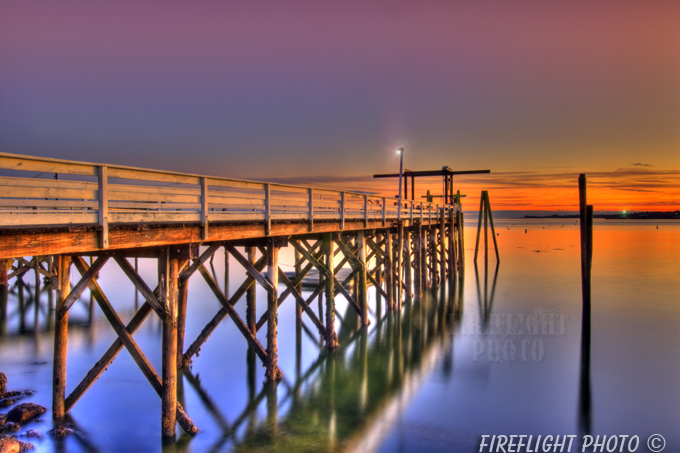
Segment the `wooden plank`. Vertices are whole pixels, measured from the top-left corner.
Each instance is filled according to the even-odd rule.
[[[133,169],[114,166],[110,166],[109,175],[112,178],[150,181],[174,183],[187,184],[199,184],[199,176],[185,174],[159,171],[160,170],[142,169]]]
[[[81,175],[88,175],[92,176],[96,175],[96,166],[87,164],[61,161],[54,159],[36,157],[19,155],[13,155],[6,153],[0,153],[0,168],[25,171]]]
[[[90,189],[75,189],[56,187],[11,187],[10,186],[2,188],[2,198],[40,198],[38,199],[52,198],[84,200],[92,200],[97,199],[97,191]]]
[[[98,205],[98,201],[68,200],[55,200],[33,199],[12,199],[0,198],[0,207],[17,208],[49,208],[57,210],[59,208],[97,209]]]
[[[47,211],[49,212],[37,211],[33,211],[33,213],[10,213],[0,211],[0,225],[11,226],[29,226],[52,225],[68,225],[91,224],[97,224],[98,216],[97,212],[75,211],[65,211],[70,213]],[[17,255],[33,255],[29,253],[21,253],[17,252]],[[98,243],[94,249],[98,249]]]
[[[82,181],[59,180],[43,178],[26,178],[18,177],[2,176],[0,179],[0,187],[19,187],[42,188],[68,189],[85,190],[97,190],[98,184],[92,182]]]
[[[141,212],[123,211],[109,212],[110,223],[151,223],[180,222],[193,222],[200,223],[201,213],[197,210],[195,212],[179,211],[145,211]]]

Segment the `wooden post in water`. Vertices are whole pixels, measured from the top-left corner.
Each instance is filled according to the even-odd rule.
[[[392,252],[392,235],[390,229],[386,229],[384,234],[385,240],[385,258],[386,256],[384,267],[387,299],[386,303],[388,311],[394,309],[393,275]]]
[[[224,294],[226,298],[230,298],[229,293],[230,293],[229,289],[229,280],[230,282],[229,273],[230,266],[229,259],[229,253],[226,247],[224,249]]]
[[[163,247],[159,254],[158,262],[159,272],[160,301],[164,314],[162,336],[162,380],[161,409],[162,439],[164,444],[174,443],[176,436],[177,390],[177,347],[178,337],[177,333],[178,303],[178,260],[171,251],[169,247]]]
[[[421,251],[421,288],[423,293],[430,287],[429,276],[429,268],[428,243],[429,231],[430,227],[428,224],[428,228],[423,230],[421,227],[420,241]]]
[[[407,228],[409,229],[404,230],[404,241],[402,254],[404,255],[404,275],[405,273],[406,301],[411,302],[413,297],[412,296],[413,285],[412,278],[412,260],[413,256],[411,252],[411,228]]]
[[[177,303],[178,307],[177,322],[178,329],[177,336],[177,368],[183,368],[189,365],[184,363],[183,362],[183,357],[185,334],[186,315],[187,309],[188,287],[188,279],[178,282],[178,294]],[[178,269],[181,269],[185,265],[188,260],[185,259],[178,263]]]
[[[301,253],[296,249],[294,254],[295,262],[295,273],[296,281],[301,276],[302,270]],[[296,317],[296,326],[300,324],[302,317],[302,308],[299,302],[296,299],[296,307],[295,311]],[[302,294],[302,281],[300,280],[296,286],[297,291]]]
[[[257,331],[256,322],[257,324],[256,313],[256,285],[252,284],[248,289],[246,293],[246,324],[253,335],[256,335]],[[252,246],[245,246],[246,250],[248,262],[253,265],[256,263],[256,247]]]
[[[367,276],[366,269],[368,264],[366,260],[366,243],[364,231],[359,231],[356,238],[358,247],[358,259],[361,261],[362,265],[358,273],[358,302],[361,309],[361,319],[362,325],[369,325],[368,310],[368,299]]]
[[[403,290],[402,292],[403,284],[403,254],[404,232],[404,226],[401,220],[398,225],[397,244],[396,250],[397,256],[396,263],[397,261],[397,271],[396,278],[397,276],[396,293],[396,308],[401,309],[402,304]]]
[[[495,231],[488,193],[487,191],[482,191],[480,199],[480,207],[478,221],[478,226],[475,250],[475,262],[477,259],[479,246],[479,242],[482,218],[484,219],[484,242],[485,260],[488,260],[488,224],[490,220],[491,231],[494,243],[497,262],[499,262],[499,254]]]
[[[457,273],[456,268],[456,258],[455,235],[455,226],[454,213],[453,209],[449,211],[448,226],[448,233],[447,237],[448,247],[448,259],[449,279],[454,279]]]
[[[267,293],[267,359],[265,377],[268,382],[279,381],[282,377],[278,364],[277,325],[278,321],[277,317],[278,301],[278,248],[273,237],[267,238],[267,278],[270,284]]]
[[[430,269],[430,287],[434,287],[438,285],[437,278],[438,278],[437,265],[437,249],[436,238],[437,230],[434,226],[430,226],[429,231],[429,245],[428,249],[430,256],[429,255]]]
[[[63,419],[65,411],[66,367],[67,347],[68,325],[68,310],[65,304],[66,299],[70,292],[70,275],[71,257],[66,255],[60,255],[56,257],[58,271],[58,287],[57,300],[55,314],[55,331],[54,350],[53,373],[53,395],[52,408],[53,418],[57,420]]]
[[[335,291],[334,284],[335,277],[334,270],[334,248],[335,244],[331,234],[324,234],[322,239],[325,258],[325,263],[327,274],[325,291],[326,305],[325,322],[326,320],[326,344],[329,349],[334,349],[338,346],[337,335],[335,329],[335,312],[334,295]]]
[[[439,249],[440,285],[443,287],[446,281],[446,266],[447,262],[446,255],[446,235],[445,230],[446,226],[445,211],[443,208],[440,211],[439,241]]]
[[[413,248],[414,278],[414,295],[416,300],[420,300],[422,293],[422,270],[421,272],[422,262],[421,246],[422,236],[422,225],[420,221],[417,221],[414,230],[415,237],[414,240]]]
[[[593,205],[586,205],[587,201],[586,190],[586,177],[584,173],[579,176],[579,196],[580,214],[581,258],[582,288],[583,320],[589,327],[590,323],[591,295],[591,270],[592,266],[593,212]]]

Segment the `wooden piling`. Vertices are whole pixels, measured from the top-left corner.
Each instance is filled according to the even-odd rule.
[[[60,255],[56,257],[58,269],[58,287],[57,300],[55,314],[55,332],[54,349],[53,372],[53,392],[52,411],[54,420],[59,420],[63,419],[65,412],[66,368],[67,348],[68,326],[68,309],[65,304],[70,291],[70,275],[71,257],[66,255]]]
[[[414,278],[414,295],[416,300],[420,300],[422,296],[422,256],[421,252],[422,232],[422,224],[419,220],[415,225],[414,232],[415,237],[414,240],[413,248]]]
[[[386,229],[385,232],[385,264],[384,262],[385,280],[387,298],[386,302],[387,310],[392,310],[394,306],[393,264],[392,261],[392,235],[390,229]]]
[[[230,289],[229,286],[230,281],[229,272],[230,267],[228,251],[225,246],[224,251],[224,293],[225,297],[229,298]]]
[[[457,273],[456,266],[456,257],[455,234],[455,228],[454,211],[450,209],[449,213],[447,233],[448,251],[448,265],[449,279],[452,280],[454,279]]]
[[[421,228],[420,235],[421,257],[420,255],[421,261],[420,267],[421,273],[421,288],[423,293],[430,287],[429,276],[429,261],[428,250],[429,232],[430,226],[426,229]]]
[[[335,291],[334,282],[335,282],[334,259],[334,248],[335,244],[331,234],[324,234],[322,239],[325,258],[325,263],[327,275],[325,288],[326,310],[325,316],[326,338],[325,337],[326,346],[330,349],[334,349],[338,346],[337,335],[335,329],[335,305],[334,301]]]
[[[296,289],[300,294],[302,291],[302,279],[300,278],[302,271],[302,257],[300,252],[296,249],[294,254],[295,260],[295,276],[299,283],[296,285]],[[296,318],[296,323],[299,324],[302,318],[302,307],[300,303],[296,299],[296,306],[295,310]]]
[[[267,293],[267,307],[268,311],[267,324],[267,359],[265,377],[268,382],[278,381],[283,377],[278,366],[277,324],[278,324],[277,312],[278,306],[278,248],[273,237],[267,238],[267,278],[270,284]]]
[[[177,323],[177,367],[183,368],[189,365],[184,363],[183,362],[183,356],[185,336],[185,330],[187,306],[188,290],[188,279],[178,282],[178,291],[177,304],[178,308]],[[188,260],[182,260],[183,262],[178,263],[178,269],[183,268]]]
[[[405,295],[408,302],[412,302],[412,289],[413,285],[412,278],[412,264],[411,241],[411,228],[409,228],[404,231],[404,241],[402,253],[404,256],[404,265],[405,283],[406,293]]]
[[[178,303],[178,261],[169,247],[165,247],[160,250],[158,261],[159,269],[160,301],[164,313],[162,339],[162,376],[161,413],[162,439],[165,444],[174,443],[176,436],[177,390],[177,347],[178,337],[177,333]]]
[[[404,227],[403,222],[400,221],[398,225],[397,244],[396,250],[397,256],[396,263],[397,261],[397,276],[396,293],[397,298],[396,302],[397,306],[397,309],[401,309],[403,296],[403,290],[402,292],[403,284],[403,259]]]
[[[2,286],[7,287],[8,285],[7,262],[8,261],[4,259],[0,259],[0,286]]]
[[[253,335],[257,334],[256,319],[256,285],[251,285],[246,292],[246,324]],[[254,265],[256,261],[256,247],[252,246],[246,246],[247,259],[250,264]]]
[[[458,222],[458,247],[459,245],[458,254],[458,269],[462,275],[464,269],[465,257],[464,231],[464,215],[462,209],[457,212]]]
[[[368,310],[368,299],[367,276],[366,245],[365,235],[364,231],[359,231],[357,234],[358,258],[363,265],[359,270],[358,275],[358,300],[361,310],[361,321],[362,325],[369,325]]]
[[[441,208],[440,212],[439,241],[439,256],[440,278],[439,277],[440,285],[443,287],[446,281],[446,266],[447,262],[446,255],[446,235],[445,231],[446,225],[445,210]]]

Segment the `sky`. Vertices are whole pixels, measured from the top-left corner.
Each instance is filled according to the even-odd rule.
[[[372,179],[374,173],[398,173],[397,147],[405,147],[404,166],[412,170],[431,170],[447,166],[455,170],[491,169],[491,174],[455,177],[468,210],[478,207],[480,190],[489,190],[493,210],[576,210],[578,205],[577,174],[586,173],[589,183],[589,201],[597,211],[680,210],[680,1],[487,1],[191,1],[49,2],[3,0],[0,4],[0,151],[4,152],[152,168],[236,178],[266,180],[395,195],[397,180]],[[418,198],[428,189],[440,194],[442,181],[434,179],[417,183]]]

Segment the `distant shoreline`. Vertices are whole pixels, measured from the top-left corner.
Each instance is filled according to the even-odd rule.
[[[593,218],[602,219],[625,219],[650,220],[673,219],[680,219],[680,211],[648,211],[646,212],[633,212],[613,214],[595,214]],[[525,215],[523,219],[578,219],[580,215],[576,214],[562,215],[555,214],[551,215],[545,215],[541,216],[533,215]]]

